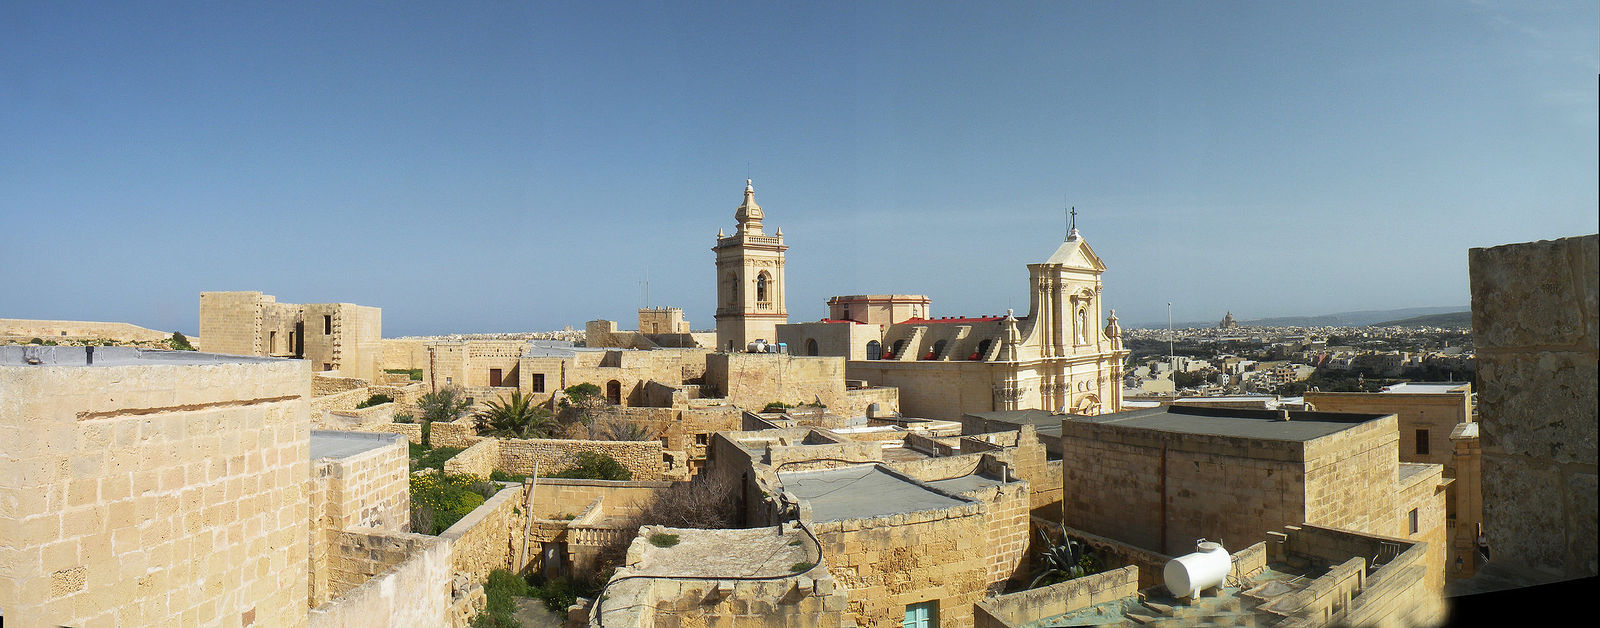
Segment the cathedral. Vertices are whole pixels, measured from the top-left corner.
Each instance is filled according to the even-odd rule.
[[[792,354],[845,357],[847,378],[871,385],[898,387],[901,412],[910,417],[959,419],[964,413],[1035,409],[1096,415],[1122,410],[1120,368],[1129,352],[1123,349],[1115,312],[1102,319],[1103,263],[1075,228],[1045,261],[1028,265],[1030,304],[1026,316],[931,317],[926,298],[901,295],[859,295],[847,299],[920,303],[886,322],[870,320],[864,315],[788,325],[785,295],[784,243],[781,230],[765,235],[762,210],[754,199],[753,185],[747,180],[743,203],[736,210],[737,230],[730,236],[719,231],[715,248],[717,280],[717,349],[742,352],[755,341],[784,342]]]

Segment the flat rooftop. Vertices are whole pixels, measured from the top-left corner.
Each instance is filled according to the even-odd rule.
[[[1061,422],[1066,415],[1051,412],[1047,410],[1033,409],[1021,410],[966,413],[966,416],[974,417],[990,421],[995,421],[1009,423],[1017,425],[1028,424],[1034,425],[1038,433],[1055,436],[1060,434]]]
[[[1400,394],[1442,394],[1464,392],[1470,384],[1466,382],[1406,382],[1385,387],[1379,393]]]
[[[326,458],[342,459],[386,446],[405,438],[402,434],[371,433],[314,430],[309,433],[309,460],[316,460]]]
[[[1307,441],[1333,434],[1386,415],[1321,412],[1290,412],[1288,422],[1280,419],[1280,411],[1188,406],[1159,407],[1095,416],[1070,416],[1072,422],[1106,424],[1129,428],[1175,433],[1285,441]]]
[[[930,486],[953,493],[964,493],[970,491],[993,486],[999,486],[1005,484],[1001,479],[974,473],[969,475],[925,482]]]
[[[277,362],[286,358],[276,358],[230,355],[189,351],[154,350],[125,347],[104,346],[99,347],[23,345],[0,346],[0,366],[75,366],[84,367],[107,366],[235,364]]]
[[[868,464],[840,468],[778,474],[784,489],[809,503],[815,521],[822,522],[866,518],[948,508],[965,505],[968,501],[940,493],[918,483],[887,472],[877,465]]]

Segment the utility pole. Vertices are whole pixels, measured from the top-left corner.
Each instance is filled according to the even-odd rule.
[[[1175,369],[1175,362],[1173,344],[1173,332],[1172,313],[1171,309],[1172,303],[1168,301],[1167,305],[1169,322],[1168,330],[1169,352],[1169,366]]]

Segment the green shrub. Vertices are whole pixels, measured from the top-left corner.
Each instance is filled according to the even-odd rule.
[[[393,398],[384,394],[379,393],[370,395],[367,400],[357,405],[356,409],[366,408],[393,402]]]
[[[30,340],[27,344],[38,345],[43,345],[44,341],[40,338],[36,337]]]
[[[430,468],[442,471],[445,462],[463,450],[462,448],[450,448],[446,447],[436,448],[430,448],[424,445],[418,445],[412,444],[411,449],[412,465],[411,472]]]
[[[802,573],[811,569],[815,566],[815,563],[807,562],[798,562],[791,565],[791,572],[796,573]]]
[[[496,469],[491,472],[490,479],[496,482],[507,482],[522,483],[527,479],[527,475],[512,474]]]
[[[473,618],[471,625],[475,628],[512,628],[520,626],[514,615],[516,610],[514,597],[530,597],[537,591],[520,577],[505,569],[496,569],[490,573],[484,587],[487,600],[486,608]]]
[[[669,548],[677,545],[680,541],[680,536],[676,534],[660,533],[654,533],[649,538],[649,542],[656,547],[665,548]]]
[[[768,403],[763,409],[762,412],[768,413],[775,412],[782,412],[795,407],[778,401]]]
[[[384,373],[395,374],[407,374],[410,381],[422,381],[423,377],[423,373],[422,369],[384,369]]]
[[[428,473],[410,476],[410,498],[413,509],[422,508],[432,509],[434,516],[432,530],[413,530],[413,532],[438,535],[485,502],[485,496],[473,490],[474,484],[482,482],[481,478],[465,474]]]
[[[578,597],[593,598],[599,592],[597,588],[573,581],[566,577],[561,577],[546,581],[542,586],[536,585],[531,587],[530,591],[534,597],[541,599],[549,610],[561,616],[565,616],[568,608],[577,602]]]
[[[168,342],[172,349],[177,350],[192,351],[196,351],[196,349],[181,332],[174,332]]]
[[[409,424],[414,423],[415,419],[410,413],[396,413],[393,418],[393,422],[398,423]]]
[[[580,452],[577,456],[577,462],[575,466],[552,475],[549,477],[573,479],[628,480],[632,478],[633,473],[609,455],[592,452]]]

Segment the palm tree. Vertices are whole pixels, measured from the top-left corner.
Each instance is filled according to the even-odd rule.
[[[553,427],[554,421],[548,410],[536,406],[530,397],[525,397],[519,390],[513,392],[507,401],[493,400],[486,403],[486,407],[475,415],[480,434],[502,436],[522,439],[546,437],[548,428]]]
[[[417,402],[417,407],[421,414],[424,422],[446,422],[453,421],[467,411],[471,404],[464,396],[463,392],[459,387],[449,386],[438,390],[421,395]]]

